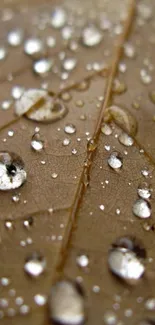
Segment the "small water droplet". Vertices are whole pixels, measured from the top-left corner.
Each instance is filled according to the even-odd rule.
[[[13,99],[17,100],[18,99],[21,97],[24,91],[24,88],[20,86],[14,86],[12,89],[11,93],[13,98]]]
[[[119,142],[125,146],[127,146],[128,147],[133,145],[134,141],[127,133],[123,132],[121,132],[118,138]]]
[[[91,152],[95,151],[96,147],[97,149],[97,144],[95,140],[94,139],[90,139],[87,144],[87,148],[89,152]]]
[[[13,222],[10,220],[6,220],[5,222],[5,226],[7,230],[12,230],[13,228]]]
[[[66,138],[64,139],[62,144],[64,145],[62,146],[68,146],[70,143],[71,142],[70,139]]]
[[[20,200],[20,196],[17,194],[16,194],[12,196],[12,200],[13,202],[18,203]]]
[[[0,190],[10,190],[18,188],[26,181],[27,174],[24,168],[24,163],[20,157],[14,153],[8,152],[0,152]]]
[[[129,58],[134,58],[136,53],[135,48],[133,45],[134,44],[129,43],[125,43],[124,48],[124,54]]]
[[[40,294],[36,294],[34,297],[34,299],[35,303],[39,306],[41,306],[45,305],[47,301],[47,297],[44,295]]]
[[[112,246],[112,247],[109,252],[108,262],[110,270],[117,276],[123,280],[130,284],[134,284],[141,278],[145,271],[145,267],[143,261],[146,257],[146,252],[144,248],[142,247],[141,243],[139,243],[134,239],[131,237],[122,237],[117,240]]]
[[[61,7],[56,7],[53,11],[51,15],[51,19],[50,20],[52,27],[56,28],[57,29],[62,28],[65,24],[67,20],[67,15],[65,10]]]
[[[35,73],[37,73],[39,75],[43,76],[48,75],[46,74],[50,71],[53,64],[53,63],[52,59],[48,58],[43,58],[41,59],[40,59],[34,63],[33,68]]]
[[[65,133],[70,134],[74,134],[76,132],[76,128],[75,125],[71,124],[66,124],[64,128]]]
[[[121,155],[117,152],[112,152],[109,157],[108,160],[108,164],[111,168],[116,170],[121,168],[123,165],[123,159]]]
[[[87,255],[80,255],[76,258],[76,262],[79,267],[83,268],[87,267],[89,263],[89,259]]]
[[[10,45],[14,47],[21,45],[21,44],[23,40],[23,31],[20,29],[15,29],[13,30],[8,33],[7,40],[9,44]]]
[[[31,142],[31,146],[35,152],[36,151],[39,152],[43,150],[44,146],[44,142],[41,138],[40,133],[35,133],[32,137]]]
[[[84,322],[85,316],[84,296],[80,285],[68,280],[61,280],[59,281],[53,285],[49,299],[50,311],[50,316],[52,320],[54,323],[58,323],[64,325],[66,324],[71,325],[78,325]]]
[[[33,253],[29,256],[28,257],[25,262],[24,269],[27,274],[32,277],[35,278],[39,277],[45,270],[46,268],[46,262],[45,258],[38,253],[34,252],[36,253]]]
[[[143,199],[139,199],[134,203],[133,207],[133,211],[134,215],[138,217],[143,219],[148,218],[151,216],[151,208],[149,203]]]
[[[33,218],[31,217],[29,217],[23,221],[23,224],[26,229],[30,229],[33,224]]]
[[[34,58],[39,58],[44,52],[44,46],[42,40],[38,38],[30,38],[26,40],[24,44],[24,50],[26,54],[33,57]]]
[[[147,200],[148,199],[151,197],[151,191],[152,193],[150,186],[149,187],[148,183],[144,182],[145,183],[141,183],[138,187],[138,195],[142,198]]]
[[[71,71],[76,67],[77,63],[77,62],[76,58],[66,58],[63,63],[63,68],[67,71]]]
[[[110,325],[116,325],[117,323],[117,315],[112,311],[107,311],[104,313],[104,317],[103,317],[105,324]]]
[[[6,48],[2,46],[0,48],[0,61],[4,60],[7,56],[8,53]]]
[[[78,84],[77,89],[79,91],[84,91],[88,89],[89,89],[90,85],[90,81],[88,80],[84,80]]]
[[[147,301],[145,303],[145,307],[146,309],[151,311],[155,311],[155,298],[154,297],[147,299]]]
[[[30,307],[29,306],[24,304],[25,305],[20,306],[19,310],[20,312],[20,314],[25,315],[29,313],[30,311]]]
[[[101,132],[105,135],[111,135],[112,133],[112,129],[110,125],[106,123],[104,123],[101,128]]]
[[[117,94],[121,94],[125,92],[127,89],[127,88],[124,82],[121,81],[117,79],[115,79],[113,83],[113,87],[112,88],[113,92]]]
[[[96,46],[101,43],[102,39],[103,38],[102,33],[98,28],[96,25],[92,24],[91,24],[87,26],[83,29],[82,34],[82,42],[85,46],[89,47],[93,47]]]
[[[2,102],[1,105],[2,110],[7,110],[11,107],[12,103],[12,101],[10,100],[6,100]]]
[[[104,211],[105,208],[103,204],[102,203],[99,207],[101,211]]]
[[[58,175],[57,173],[52,173],[52,175],[51,175],[53,179],[55,179],[59,176]]]
[[[149,72],[144,69],[141,69],[140,74],[141,80],[143,83],[143,84],[147,85],[151,83],[152,82],[152,78],[150,74],[148,73]]]

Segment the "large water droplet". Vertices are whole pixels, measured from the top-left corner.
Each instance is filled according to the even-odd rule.
[[[147,184],[149,183],[143,182],[145,183],[141,183],[138,188],[138,195],[142,198],[147,200],[148,199],[151,197],[151,193],[152,191],[149,185]]]
[[[9,190],[19,188],[26,180],[27,175],[25,170],[24,167],[24,163],[20,157],[14,153],[10,152],[0,152],[0,190]]]
[[[148,218],[151,216],[151,208],[149,203],[143,199],[139,199],[134,203],[133,207],[133,211],[134,215],[138,217],[143,219]]]
[[[108,164],[112,169],[116,169],[116,170],[121,168],[123,164],[123,159],[121,155],[117,152],[112,152],[109,157],[108,160]]]
[[[26,91],[25,91],[22,97],[16,102],[15,107],[15,111],[17,115],[21,115],[26,114],[27,117],[32,120],[40,122],[53,122],[63,117],[67,114],[68,110],[64,104],[60,99],[56,99],[53,97],[49,96],[47,92],[45,90],[35,89],[30,89]]]
[[[42,150],[44,146],[44,141],[42,140],[39,132],[35,133],[32,137],[31,144],[31,148],[32,146],[33,150],[38,151],[36,152],[42,151]]]
[[[102,34],[100,30],[99,31],[98,27],[93,24],[87,26],[83,29],[82,34],[82,42],[85,46],[90,47],[96,46],[96,45],[100,44],[100,43],[102,40]]]
[[[62,8],[60,7],[56,7],[53,11],[51,15],[51,21],[50,19],[52,27],[53,27],[57,29],[61,28],[65,25],[67,18],[66,11]]]
[[[46,261],[44,257],[38,253],[35,252],[31,254],[33,255],[28,256],[28,257],[25,262],[24,269],[27,274],[32,277],[35,278],[39,277],[45,270],[46,268]]]
[[[127,133],[123,132],[119,135],[119,137],[118,138],[120,143],[123,144],[123,145],[129,147],[127,146],[132,146],[134,142],[133,140]]]
[[[50,313],[51,318],[54,323],[65,325],[77,325],[82,324],[85,318],[84,303],[84,299],[83,292],[80,286],[77,284],[71,281],[67,280],[62,280],[53,285],[49,299]]]
[[[143,261],[146,257],[146,252],[144,248],[137,242],[131,237],[122,237],[117,240],[112,246],[112,247],[109,252],[108,261],[109,267],[112,272],[117,276],[123,280],[130,284],[134,284],[141,278],[145,271],[144,261]]]

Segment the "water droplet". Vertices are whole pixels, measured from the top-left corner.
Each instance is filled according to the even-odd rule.
[[[101,43],[102,39],[102,37],[103,37],[101,32],[96,25],[92,24],[87,26],[83,29],[82,34],[82,42],[85,46],[89,47],[93,47]]]
[[[20,200],[20,196],[17,194],[12,196],[12,201],[16,203],[18,203]]]
[[[62,146],[68,146],[70,143],[71,142],[70,139],[66,138],[64,139],[62,144],[64,145]]]
[[[9,130],[8,132],[8,136],[11,137],[13,137],[14,133],[14,131],[13,130]]]
[[[53,27],[57,29],[62,28],[65,24],[67,20],[67,18],[66,11],[61,7],[56,7],[53,11],[51,15],[51,21],[50,19],[51,23],[52,27]]]
[[[134,203],[133,207],[133,211],[134,215],[138,217],[143,219],[148,218],[151,216],[151,208],[149,203],[143,199],[139,199]]]
[[[75,125],[71,124],[66,124],[64,128],[65,133],[70,134],[74,134],[76,132],[76,128]]]
[[[24,91],[24,88],[20,86],[14,86],[12,89],[11,93],[13,98],[13,99],[17,100],[18,99],[21,97]]]
[[[117,276],[123,280],[130,284],[134,284],[141,278],[145,271],[145,267],[143,261],[146,257],[146,252],[144,248],[135,240],[131,237],[122,237],[117,240],[112,246],[112,247],[109,252],[108,262],[110,270]]]
[[[124,54],[129,58],[134,58],[136,53],[135,51],[135,47],[130,43],[125,43],[124,48]]]
[[[64,325],[66,324],[71,325],[77,325],[83,323],[84,319],[85,319],[84,302],[84,297],[82,289],[81,289],[80,285],[68,280],[61,280],[52,286],[49,302],[50,308],[51,318],[54,323],[58,323]]]
[[[77,64],[77,60],[74,58],[66,58],[63,63],[63,68],[67,71],[71,71],[75,68]]]
[[[90,139],[87,144],[87,148],[89,152],[91,152],[95,151],[96,147],[97,149],[97,144],[95,140],[94,139]]]
[[[20,29],[15,29],[13,30],[8,33],[7,40],[9,44],[10,45],[14,47],[21,45],[21,44],[23,40],[23,31]]]
[[[138,13],[141,18],[145,20],[148,20],[152,17],[153,9],[150,5],[149,7],[148,4],[143,2],[139,2],[137,7]]]
[[[151,83],[152,79],[151,75],[144,69],[141,69],[140,74],[141,80],[143,83],[143,84],[147,85]]]
[[[6,57],[8,53],[6,49],[6,48],[1,46],[0,49],[0,61],[4,60]]]
[[[118,138],[120,143],[123,144],[123,145],[129,147],[127,146],[132,146],[134,142],[134,141],[127,133],[123,132],[122,131]]]
[[[72,26],[65,26],[62,30],[61,34],[62,32],[62,37],[64,40],[68,40],[71,39],[71,38],[73,34],[73,30]]]
[[[5,287],[9,285],[10,283],[10,279],[5,277],[2,277],[0,281],[2,286],[6,286]]]
[[[33,150],[38,152],[42,151],[42,150],[44,147],[44,142],[41,138],[40,133],[35,133],[32,137],[31,144],[31,148],[32,146]]]
[[[122,109],[124,108],[114,105],[106,109],[105,114],[105,122],[109,122],[112,120],[116,121],[116,125],[117,124],[121,127],[127,131],[127,133],[134,136],[137,132],[137,122],[135,118],[127,109]]]
[[[155,311],[155,298],[153,297],[148,299],[147,300],[145,303],[145,308],[148,310]]]
[[[10,100],[6,100],[2,102],[1,106],[2,110],[7,110],[11,107],[12,103],[12,101]]]
[[[55,179],[59,176],[58,175],[57,173],[52,173],[52,175],[51,175],[53,179]]]
[[[29,256],[28,257],[25,262],[24,269],[27,274],[34,278],[36,278],[38,277],[45,271],[46,267],[46,261],[44,257],[38,253],[34,252]]]
[[[47,91],[38,89],[30,89],[26,91],[25,91],[23,95],[16,103],[15,107],[15,111],[17,115],[22,115],[26,113],[27,117],[32,120],[40,122],[53,122],[63,117],[67,114],[68,110],[66,106],[64,104],[60,99],[55,99],[55,98],[48,95]]]
[[[104,211],[105,208],[103,204],[102,203],[99,207],[101,211]]]
[[[25,228],[30,229],[30,228],[33,224],[33,218],[31,217],[29,217],[23,221],[23,224]]]
[[[121,94],[125,92],[127,89],[127,88],[124,82],[121,81],[117,79],[115,79],[113,83],[113,87],[112,88],[113,92],[117,94]]]
[[[112,130],[111,126],[105,123],[104,123],[101,128],[101,132],[105,135],[111,135],[112,134]]]
[[[117,315],[112,311],[108,311],[104,313],[104,317],[103,317],[105,324],[109,325],[113,325],[117,324]]]
[[[14,153],[8,152],[0,152],[0,190],[10,190],[18,188],[26,181],[27,174],[24,168],[24,164],[22,160],[19,156]]]
[[[108,165],[113,169],[120,169],[122,167],[123,163],[123,159],[121,155],[117,152],[112,152],[109,157],[108,160]]]
[[[38,38],[30,38],[26,40],[24,44],[24,50],[26,54],[33,57],[34,58],[39,58],[44,52],[44,46],[42,40]]]
[[[10,220],[6,220],[5,222],[5,226],[7,230],[12,230],[13,228],[13,222]]]
[[[90,85],[90,81],[88,80],[84,80],[78,84],[77,89],[79,91],[84,91],[88,89],[89,89]]]
[[[39,75],[43,76],[48,75],[46,74],[50,71],[53,64],[53,63],[52,59],[48,58],[43,58],[41,59],[40,59],[34,63],[33,68],[35,73],[37,73]]]
[[[30,307],[29,306],[24,304],[25,305],[20,306],[20,310],[19,308],[20,314],[25,315],[29,313],[30,311]]]
[[[87,255],[80,255],[76,258],[76,262],[79,267],[83,268],[87,267],[89,263],[89,259]]]
[[[145,183],[141,183],[138,188],[138,195],[142,198],[147,200],[148,199],[151,197],[151,191],[152,193],[150,186],[149,187],[148,183],[144,182]]]
[[[41,294],[38,294],[34,296],[34,300],[35,302],[38,306],[42,306],[46,304],[47,300],[47,297],[46,296]]]

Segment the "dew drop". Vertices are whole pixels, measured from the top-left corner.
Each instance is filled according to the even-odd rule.
[[[90,139],[87,144],[87,148],[89,152],[91,152],[95,151],[96,147],[97,149],[97,144],[95,140],[94,139]]]
[[[44,147],[44,142],[41,138],[39,131],[38,133],[35,133],[32,137],[31,142],[31,146],[33,149],[33,150],[38,152],[42,151],[42,150]]]
[[[64,128],[65,133],[70,134],[74,134],[76,132],[76,128],[75,125],[71,124],[66,124]]]
[[[8,52],[7,52],[6,48],[1,46],[0,49],[0,61],[4,60],[7,56]]]
[[[151,311],[155,311],[155,298],[154,297],[147,299],[147,301],[145,303],[145,307],[146,309]]]
[[[79,267],[83,268],[87,267],[89,263],[89,259],[87,255],[80,255],[76,258],[76,262]]]
[[[106,123],[104,123],[101,128],[101,132],[105,135],[111,135],[112,134],[112,130],[111,126]]]
[[[60,280],[55,284],[53,285],[49,299],[50,315],[51,320],[55,323],[65,325],[65,324],[70,325],[78,325],[84,322],[85,316],[84,296],[80,285],[73,282],[69,280]]]
[[[117,324],[117,315],[112,311],[109,311],[105,312],[105,313],[103,318],[106,325],[113,325]]]
[[[121,279],[125,281],[130,284],[135,284],[143,275],[145,271],[144,260],[146,257],[146,252],[144,248],[135,240],[131,237],[122,237],[117,240],[112,246],[112,247],[109,252],[108,261],[109,267],[112,273],[113,273]]]
[[[66,138],[64,139],[62,144],[64,145],[62,146],[68,146],[70,143],[71,142],[70,139]]]
[[[29,256],[28,257],[25,262],[24,269],[27,274],[32,277],[35,278],[39,277],[45,270],[46,268],[46,262],[45,258],[38,253],[34,252]]]
[[[47,297],[46,296],[41,294],[38,294],[34,296],[34,300],[35,302],[38,306],[42,306],[46,304],[47,300]]]
[[[147,85],[151,83],[152,79],[151,75],[144,69],[141,69],[140,74],[141,80],[143,83],[143,84]]]
[[[30,89],[26,91],[25,91],[22,97],[16,102],[15,106],[15,110],[16,114],[20,116],[21,115],[26,114],[27,117],[32,120],[40,122],[53,122],[64,117],[67,114],[68,110],[66,106],[64,104],[60,99],[56,99],[53,97],[49,96],[47,91],[38,89]]]
[[[33,218],[31,217],[29,217],[23,221],[23,224],[26,229],[30,229],[33,224]]]
[[[113,87],[112,88],[113,92],[117,94],[121,94],[125,92],[127,89],[127,88],[124,82],[119,81],[121,80],[115,79],[113,83]]]
[[[57,29],[62,28],[65,24],[67,20],[67,17],[66,12],[63,8],[59,7],[56,7],[53,11],[51,15],[51,17],[50,21],[52,26],[53,27]]]
[[[33,66],[34,72],[41,76],[43,76],[48,75],[46,74],[50,71],[53,64],[53,63],[52,59],[48,58],[42,58],[35,62]]]
[[[16,203],[18,203],[20,200],[20,196],[17,194],[12,196],[12,201]]]
[[[113,120],[129,134],[134,136],[137,132],[137,122],[135,118],[127,109],[122,109],[124,108],[114,105],[106,109],[105,114],[105,122],[109,122],[112,120]]]
[[[123,164],[123,159],[119,153],[117,152],[112,152],[109,157],[108,160],[108,164],[112,169],[116,169],[116,170],[121,168]]]
[[[38,38],[30,38],[26,40],[24,44],[24,50],[26,54],[33,57],[33,58],[37,58],[40,57],[41,53],[42,55],[44,51],[44,48],[42,40]]]
[[[24,88],[20,86],[14,86],[12,89],[11,93],[13,98],[13,99],[17,100],[18,99],[21,97],[24,91]]]
[[[27,174],[24,168],[24,163],[20,157],[14,153],[10,152],[0,152],[0,190],[10,190],[18,188],[26,181]]]
[[[12,230],[13,228],[13,222],[10,220],[6,220],[5,222],[5,226],[7,230]]]
[[[21,45],[21,44],[23,40],[23,31],[20,29],[15,29],[13,30],[8,33],[7,40],[9,44],[10,45],[14,47]]]
[[[138,194],[141,198],[146,200],[150,198],[151,196],[151,191],[152,193],[150,186],[149,187],[148,183],[144,182],[145,183],[141,183],[138,188]]]
[[[124,48],[124,54],[129,58],[134,58],[135,56],[135,47],[130,43],[125,43]]]
[[[75,68],[77,64],[77,60],[74,58],[66,58],[63,63],[63,68],[67,71],[71,71]]]
[[[133,211],[134,215],[142,219],[149,218],[151,215],[151,208],[149,203],[143,199],[139,199],[134,203],[133,207]]]
[[[125,146],[127,146],[128,147],[133,145],[134,141],[127,133],[123,132],[122,131],[118,138],[119,142]]]
[[[90,81],[88,80],[84,80],[78,84],[77,89],[79,91],[84,91],[88,89],[89,89],[90,85]]]
[[[2,102],[1,106],[2,110],[7,110],[11,107],[12,101],[10,100],[6,100]]]
[[[93,47],[96,46],[101,43],[102,39],[102,34],[101,32],[96,25],[92,24],[87,26],[83,29],[82,34],[82,42],[85,46],[89,47]]]

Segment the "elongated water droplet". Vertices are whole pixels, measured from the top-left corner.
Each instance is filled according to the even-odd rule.
[[[121,168],[123,164],[123,159],[121,155],[117,152],[112,152],[109,157],[108,160],[108,165],[113,169],[117,170]]]
[[[36,133],[32,136],[31,145],[31,146],[33,149],[34,150],[38,152],[43,150],[42,149],[44,148],[44,142],[41,138],[39,131],[38,133]]]
[[[26,181],[27,174],[24,168],[24,163],[20,157],[14,153],[10,152],[0,152],[0,190],[10,190],[18,188]]]
[[[87,26],[83,29],[82,34],[82,42],[85,46],[89,47],[93,47],[99,45],[102,40],[102,33],[98,28],[96,25],[92,24]]]
[[[45,270],[46,268],[46,261],[44,257],[38,253],[34,252],[29,256],[28,257],[25,262],[24,269],[27,274],[32,277],[35,278],[39,277]]]
[[[119,135],[119,137],[118,138],[120,143],[123,144],[123,145],[128,147],[133,145],[134,141],[133,140],[127,133],[123,132]]]
[[[140,218],[145,219],[150,217],[151,215],[151,208],[149,203],[143,199],[139,199],[134,203],[133,207],[133,211],[134,215]]]
[[[61,7],[56,7],[53,11],[51,15],[51,20],[50,20],[52,27],[56,28],[57,29],[62,28],[65,24],[67,19],[67,15],[65,10]]]
[[[71,281],[67,280],[62,280],[53,285],[49,299],[50,313],[50,317],[54,323],[58,324],[67,325],[77,325],[82,324],[85,318],[84,301],[84,297],[83,292],[80,286],[77,284]]]
[[[112,246],[112,247],[109,252],[108,261],[109,267],[112,272],[113,273],[120,278],[130,284],[134,284],[141,278],[145,271],[144,260],[146,257],[146,252],[144,248],[137,242],[131,237],[122,237],[117,240]]]

